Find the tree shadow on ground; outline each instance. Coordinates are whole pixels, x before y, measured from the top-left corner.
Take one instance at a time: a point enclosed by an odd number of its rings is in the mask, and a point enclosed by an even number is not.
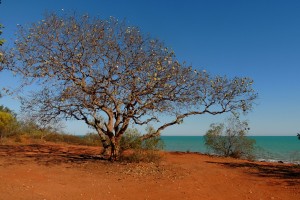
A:
[[[51,165],[55,165],[65,163],[70,163],[81,164],[92,161],[96,161],[103,160],[100,156],[100,148],[79,146],[69,146],[57,145],[32,144],[28,145],[0,145],[0,157],[4,157],[8,158],[11,162],[12,165],[14,161],[19,163],[23,163],[29,160],[33,160],[39,164],[43,164],[48,166]]]
[[[246,173],[260,177],[272,178],[279,179],[283,179],[287,184],[291,186],[296,185],[300,185],[300,166],[298,165],[276,164],[278,163],[258,163],[246,162],[242,163],[226,162],[219,162],[207,161],[207,163],[218,164],[229,168],[233,168],[234,169],[239,168],[243,169]]]

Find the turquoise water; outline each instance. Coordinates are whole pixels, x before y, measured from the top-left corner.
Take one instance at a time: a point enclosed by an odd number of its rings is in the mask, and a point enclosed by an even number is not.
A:
[[[300,163],[300,140],[298,140],[296,136],[248,136],[256,141],[255,150],[255,156],[257,160],[276,161],[282,161],[287,162]],[[165,145],[165,151],[182,151],[186,152],[187,151],[194,152],[209,153],[208,150],[204,144],[203,136],[161,136],[162,139]]]

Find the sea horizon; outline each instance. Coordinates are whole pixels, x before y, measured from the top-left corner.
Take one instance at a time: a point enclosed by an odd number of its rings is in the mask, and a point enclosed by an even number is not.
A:
[[[273,136],[267,135],[266,136],[262,135],[256,136],[250,135],[245,137],[256,140],[254,154],[255,160],[259,161],[278,162],[280,161],[290,163],[300,164],[300,141],[296,135],[295,136],[277,135]],[[204,143],[204,136],[184,135],[162,135],[160,137],[164,144],[164,151],[177,152],[194,152],[206,154],[214,154]],[[85,135],[83,135],[76,135],[81,137]]]
[[[262,161],[278,162],[278,161],[295,163],[300,164],[300,140],[298,140],[297,136],[246,136],[256,141],[255,146],[254,154],[255,160]],[[164,151],[197,152],[207,154],[212,154],[213,152],[209,150],[204,143],[204,136],[161,136],[161,138],[164,143]]]

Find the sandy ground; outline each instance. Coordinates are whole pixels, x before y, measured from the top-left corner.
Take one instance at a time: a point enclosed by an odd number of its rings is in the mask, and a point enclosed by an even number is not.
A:
[[[148,200],[170,199],[174,200],[179,199],[229,200],[260,199],[265,200],[269,199],[300,200],[300,167],[287,164],[251,162],[227,158],[221,158],[189,153],[165,153],[163,160],[159,163],[136,163],[126,164],[117,162],[113,163],[97,159],[95,155],[99,152],[99,148],[51,144],[33,144],[31,145],[0,145],[0,200],[15,200],[22,199],[35,200],[51,199],[55,200],[64,199],[72,200],[83,199],[94,200],[127,199]]]

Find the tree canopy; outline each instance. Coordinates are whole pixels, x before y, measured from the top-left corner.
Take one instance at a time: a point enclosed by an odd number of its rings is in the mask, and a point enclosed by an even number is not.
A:
[[[0,51],[0,63],[4,62],[2,61],[3,59],[3,54],[1,50]],[[2,46],[4,44],[5,40],[0,38],[0,46]],[[2,33],[2,30],[1,30],[3,27],[2,23],[1,25],[0,23],[0,37]],[[0,66],[0,72],[2,69],[0,64]]]
[[[2,46],[5,41],[4,39],[0,39],[0,46]],[[3,27],[2,23],[1,25],[0,23],[0,36],[2,34],[2,30],[1,30]]]
[[[252,88],[252,79],[245,77],[239,77],[229,78],[225,76],[213,76],[205,71],[199,71],[177,60],[173,51],[165,46],[162,42],[147,35],[141,33],[140,29],[113,18],[106,20],[92,18],[87,15],[80,16],[76,15],[60,16],[54,13],[46,15],[44,19],[25,27],[20,26],[14,46],[7,54],[6,62],[2,65],[22,77],[25,84],[37,83],[39,88],[23,98],[23,109],[30,111],[43,121],[56,120],[63,118],[81,120],[96,130],[101,137],[105,150],[110,149],[110,158],[117,158],[120,139],[130,124],[143,125],[158,122],[166,116],[174,117],[170,121],[159,125],[158,128],[142,136],[145,139],[157,136],[166,128],[172,125],[181,123],[185,117],[207,113],[215,115],[227,112],[245,112],[251,109],[253,102],[256,98],[256,94]]]

